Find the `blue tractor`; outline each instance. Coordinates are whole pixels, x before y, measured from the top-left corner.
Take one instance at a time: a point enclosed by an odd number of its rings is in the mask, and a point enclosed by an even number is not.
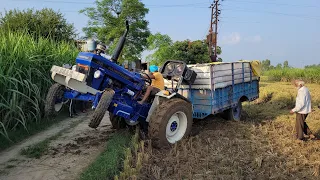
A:
[[[144,78],[142,73],[130,72],[116,63],[123,48],[129,29],[129,25],[126,21],[126,30],[120,40],[111,60],[102,57],[99,53],[80,52],[76,59],[76,65],[71,69],[57,66],[53,66],[51,70],[51,77],[56,83],[52,85],[47,94],[45,110],[47,116],[54,116],[61,110],[64,104],[70,100],[76,100],[90,102],[94,111],[90,119],[89,127],[93,128],[97,128],[108,110],[111,122],[113,127],[117,129],[123,128],[126,126],[135,126],[139,124],[147,134],[155,146],[161,147],[173,144],[187,136],[190,133],[193,120],[193,114],[192,103],[185,97],[178,93],[179,87],[182,84],[190,85],[195,81],[196,73],[187,67],[183,61],[167,61],[160,70],[165,79],[176,82],[176,86],[150,96],[148,100],[143,104],[138,103],[142,98],[147,88],[152,82],[151,78],[146,74],[148,78]]]

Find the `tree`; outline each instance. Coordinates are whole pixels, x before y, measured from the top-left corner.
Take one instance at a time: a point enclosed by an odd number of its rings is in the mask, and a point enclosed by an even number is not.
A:
[[[320,64],[316,65],[318,64],[314,64],[312,65],[308,65],[303,68],[320,68]]]
[[[262,69],[263,71],[267,71],[270,70],[271,63],[269,59],[265,59],[267,60],[263,60],[262,63]]]
[[[142,52],[147,46],[147,39],[150,34],[148,27],[148,21],[145,20],[145,16],[149,11],[141,1],[137,0],[96,0],[96,7],[87,8],[80,11],[89,17],[88,27],[84,28],[83,30],[88,37],[95,37],[106,44],[108,47],[107,53],[112,54],[116,46],[119,39],[125,30],[125,20],[128,20],[130,25],[130,29],[128,34],[126,43],[119,60],[121,61],[126,60],[132,61],[140,58]]]
[[[73,40],[76,36],[75,29],[73,24],[69,24],[61,13],[48,8],[43,8],[45,9],[39,10],[29,9],[21,11],[16,9],[5,12],[0,18],[0,29],[2,29],[6,32],[27,32],[35,38],[43,37],[46,38],[50,38],[57,41],[61,41],[65,40],[66,41]]]
[[[279,63],[276,65],[276,69],[282,69],[282,65],[283,64]]]
[[[149,61],[153,64],[161,65],[163,63],[167,60],[172,58],[173,56],[173,51],[172,47],[171,47],[173,43],[171,39],[168,35],[163,35],[159,33],[155,33],[157,34],[151,35],[149,36],[147,40],[148,44],[148,50],[154,51],[154,53],[147,56],[147,61]]]
[[[173,47],[174,53],[173,58],[179,60],[186,61],[184,62],[192,64],[199,63],[205,63],[210,62],[210,60],[208,52],[208,48],[205,42],[205,41],[198,40],[196,41],[191,42],[188,40],[184,40],[186,41],[177,41],[174,43],[172,49]]]
[[[152,63],[160,65],[166,60],[172,59],[176,60],[180,60],[184,61],[189,64],[202,63],[206,63],[210,62],[210,59],[208,51],[208,47],[205,40],[200,40],[192,41],[188,40],[172,42],[171,38],[167,35],[162,35],[159,33],[154,34],[156,35],[151,35],[148,39],[149,46],[148,49],[154,51],[154,53],[148,56],[147,60],[152,62]],[[221,54],[221,49],[222,48],[218,47],[217,54]],[[221,57],[217,61],[222,61]]]
[[[285,62],[284,60],[283,67],[284,68],[289,68],[289,64],[287,60]]]

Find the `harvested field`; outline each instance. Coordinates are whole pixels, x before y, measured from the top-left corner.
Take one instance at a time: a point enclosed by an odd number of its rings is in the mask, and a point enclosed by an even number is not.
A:
[[[157,150],[153,149],[153,152],[149,152],[150,156],[149,162],[144,163],[139,179],[319,179],[320,163],[320,141],[316,140],[309,140],[305,142],[297,142],[293,137],[295,131],[294,127],[295,119],[295,115],[290,115],[289,112],[294,105],[296,93],[296,89],[289,83],[270,83],[262,82],[260,90],[260,98],[254,102],[244,104],[244,121],[240,122],[230,121],[225,121],[218,117],[209,117],[205,120],[194,122],[193,136],[180,143],[169,150]],[[320,138],[320,109],[317,107],[320,101],[320,85],[314,84],[307,85],[310,90],[312,97],[314,109],[313,113],[308,116],[307,121],[310,128],[317,137]]]

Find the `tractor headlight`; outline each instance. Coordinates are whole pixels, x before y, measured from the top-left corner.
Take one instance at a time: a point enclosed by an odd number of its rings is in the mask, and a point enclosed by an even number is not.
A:
[[[100,78],[101,74],[101,72],[102,71],[98,70],[94,72],[94,78]]]
[[[75,65],[73,65],[72,68],[73,71],[76,71],[77,66]]]

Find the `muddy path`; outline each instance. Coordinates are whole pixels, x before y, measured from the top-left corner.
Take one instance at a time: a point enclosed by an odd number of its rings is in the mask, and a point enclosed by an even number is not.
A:
[[[71,119],[67,119],[48,130],[31,137],[19,144],[0,154],[0,180],[15,180],[19,179],[28,180],[53,180],[58,179],[60,180],[67,179],[65,180],[78,179],[81,173],[103,150],[107,140],[113,132],[111,129],[108,112],[97,129],[93,129],[88,127],[89,120],[88,115],[84,115]],[[48,152],[43,156],[38,159],[32,158],[27,158],[21,155],[20,154],[21,149],[44,140],[58,134],[58,137],[50,142]]]

